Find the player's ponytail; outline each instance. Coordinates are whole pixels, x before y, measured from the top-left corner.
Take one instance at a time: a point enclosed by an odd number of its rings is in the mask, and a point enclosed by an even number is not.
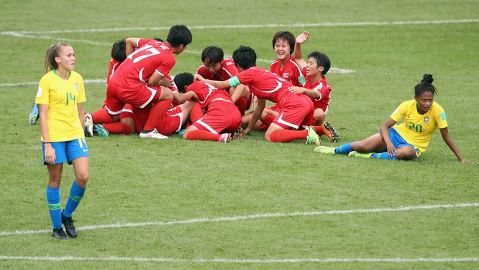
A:
[[[47,50],[45,58],[45,73],[47,73],[52,70],[58,68],[58,64],[55,59],[55,58],[59,56],[59,52],[62,46],[70,46],[69,44],[61,42],[57,42],[57,43],[52,44]]]
[[[421,95],[424,92],[431,92],[434,96],[437,92],[437,90],[436,88],[432,83],[434,80],[432,75],[430,74],[424,74],[422,79],[420,83],[415,86],[415,95],[416,97]]]

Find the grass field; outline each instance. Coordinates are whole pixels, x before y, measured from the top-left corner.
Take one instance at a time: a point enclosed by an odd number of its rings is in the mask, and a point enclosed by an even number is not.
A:
[[[0,197],[0,269],[353,269],[479,269],[479,129],[477,123],[479,52],[479,2],[474,0],[334,1],[130,1],[24,1],[2,0],[0,14],[0,123],[1,184]],[[301,141],[284,144],[266,143],[259,131],[229,144],[187,141],[175,136],[165,141],[144,140],[136,136],[112,136],[106,139],[95,137],[88,140],[91,155],[90,180],[86,194],[74,217],[80,234],[76,240],[59,241],[49,236],[51,226],[45,199],[46,169],[42,166],[38,126],[28,126],[27,120],[37,87],[36,83],[43,74],[45,48],[55,41],[68,41],[76,50],[78,72],[87,80],[104,80],[107,71],[111,42],[126,37],[165,37],[170,26],[179,23],[191,26],[194,41],[178,59],[173,74],[185,71],[194,72],[200,63],[200,51],[211,43],[220,46],[229,54],[240,45],[249,45],[258,52],[258,65],[267,66],[274,57],[270,42],[275,31],[289,30],[296,34],[304,30],[311,31],[311,40],[303,46],[303,53],[318,49],[329,55],[335,68],[327,78],[334,89],[328,118],[338,129],[344,142],[361,139],[376,132],[399,103],[413,97],[413,87],[425,73],[433,73],[439,93],[436,99],[447,111],[450,133],[466,158],[475,163],[467,165],[459,164],[437,131],[428,151],[418,161],[394,162],[319,155]],[[101,106],[105,92],[104,83],[87,83],[87,108],[90,112]],[[74,177],[71,168],[65,167],[62,188],[62,206]]]

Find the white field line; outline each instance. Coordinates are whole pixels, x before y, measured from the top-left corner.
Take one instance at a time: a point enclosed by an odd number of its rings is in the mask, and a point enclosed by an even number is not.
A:
[[[458,24],[479,23],[479,19],[453,19],[449,20],[427,20],[421,21],[417,20],[411,21],[381,21],[373,22],[375,21],[363,22],[334,22],[312,23],[280,24],[246,24],[224,25],[214,25],[192,26],[187,26],[192,30],[215,29],[240,29],[263,28],[279,28],[320,27],[345,27],[368,26],[385,26],[408,25],[424,25],[447,24]],[[171,27],[161,26],[159,27],[140,27],[118,28],[105,28],[83,29],[52,30],[40,31],[6,31],[0,32],[3,35],[12,33],[35,34],[47,34],[70,33],[83,33],[106,32],[117,32],[140,31],[148,31],[167,30]]]
[[[434,205],[426,205],[404,206],[393,208],[376,208],[362,209],[340,210],[313,211],[305,212],[297,212],[283,213],[279,212],[275,213],[260,213],[248,215],[217,217],[201,217],[183,220],[163,221],[155,221],[119,223],[93,225],[80,227],[76,228],[81,231],[102,229],[125,228],[152,226],[160,226],[179,225],[214,222],[230,222],[248,220],[271,218],[290,217],[320,216],[325,215],[359,214],[394,212],[404,212],[416,210],[449,209],[456,208],[479,207],[479,202],[474,202],[472,203],[446,204]],[[50,232],[50,230],[17,230],[15,231],[0,231],[0,236],[24,235],[41,234]]]
[[[26,34],[22,32],[2,32],[1,35],[7,35],[15,37],[23,38],[40,39],[59,40],[63,41],[88,44],[102,46],[111,46],[112,43],[101,42],[91,41],[93,40],[77,39],[67,38],[42,35],[38,35]],[[335,67],[331,67],[328,73],[336,73],[343,74],[354,73],[355,71],[351,69],[344,69]],[[190,54],[197,55],[201,55],[203,52],[188,49],[183,52]],[[273,60],[261,59],[257,59],[257,63],[258,62],[269,64],[273,62]],[[2,87],[2,84],[0,84],[0,87]],[[231,56],[226,56],[229,57]]]
[[[35,81],[30,82],[12,83],[0,83],[0,88],[15,87],[25,86],[29,86],[38,85],[39,82]],[[92,79],[90,80],[84,80],[84,83],[87,84],[105,84],[107,80],[103,79]]]
[[[140,257],[120,257],[116,256],[98,257],[89,257],[67,256],[56,257],[52,256],[10,256],[0,255],[0,260],[9,261],[35,261],[58,262],[72,261],[89,262],[138,262],[161,263],[178,263],[182,264],[187,263],[203,264],[210,263],[235,264],[283,264],[306,263],[475,263],[479,262],[479,258],[475,257],[451,258],[371,258],[287,258],[263,259],[253,259],[241,258],[237,259],[225,258],[216,258],[208,259],[204,258],[192,259],[164,258]]]

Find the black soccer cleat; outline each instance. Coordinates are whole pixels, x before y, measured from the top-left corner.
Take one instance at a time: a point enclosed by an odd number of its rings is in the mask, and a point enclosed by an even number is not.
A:
[[[322,127],[323,129],[324,134],[333,142],[339,142],[340,138],[339,134],[337,132],[329,122],[325,122]]]
[[[72,238],[76,238],[77,237],[77,233],[75,228],[74,223],[71,217],[65,217],[62,212],[62,222],[65,227],[65,230],[68,235]]]
[[[66,240],[67,238],[67,236],[64,231],[63,228],[54,228],[52,232],[52,237],[63,240]]]

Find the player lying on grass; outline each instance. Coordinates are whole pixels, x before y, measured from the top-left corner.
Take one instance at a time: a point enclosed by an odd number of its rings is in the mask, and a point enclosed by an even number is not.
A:
[[[313,52],[308,55],[307,62],[302,58],[301,45],[302,44],[309,39],[309,32],[304,32],[296,38],[294,53],[294,59],[305,75],[305,83],[303,87],[299,86],[293,86],[289,89],[294,93],[303,93],[311,98],[315,107],[313,117],[316,124],[315,129],[319,136],[320,135],[325,134],[332,142],[339,142],[339,135],[330,123],[325,121],[329,106],[331,89],[325,76],[329,70],[331,65],[329,57],[323,53],[316,51]]]
[[[223,81],[237,75],[238,71],[232,58],[224,58],[224,53],[222,49],[216,46],[209,46],[204,49],[202,53],[201,58],[203,64],[198,68],[196,73],[200,75],[206,79]],[[242,116],[248,108],[251,103],[251,99],[248,88],[246,89],[241,97],[239,97],[235,103]],[[236,87],[234,87],[225,90],[232,95]]]
[[[183,137],[189,140],[205,140],[226,142],[230,141],[232,134],[239,128],[241,121],[241,115],[230,96],[226,91],[217,88],[212,85],[199,81],[194,81],[194,76],[189,73],[182,73],[175,76],[174,80],[179,92],[185,93],[185,95],[197,101],[202,110],[207,112],[202,117],[193,122],[186,130]]]
[[[249,133],[260,118],[266,105],[266,99],[276,103],[279,113],[265,132],[265,139],[270,142],[286,142],[298,139],[307,139],[307,142],[319,144],[319,138],[313,128],[308,128],[308,130],[297,130],[303,125],[309,125],[308,121],[312,118],[313,112],[313,104],[310,98],[302,94],[295,94],[290,91],[291,83],[273,73],[260,68],[256,67],[256,52],[251,48],[242,46],[234,51],[233,56],[234,61],[239,71],[238,75],[227,80],[223,81],[219,81],[207,80],[197,74],[197,79],[222,89],[237,86],[241,84],[248,86],[250,90],[257,98],[257,106],[248,125],[240,135],[242,137]],[[232,97],[234,101],[237,96],[241,96],[241,89],[237,89]]]
[[[465,163],[466,161],[453,141],[448,132],[445,110],[437,103],[433,101],[436,93],[436,88],[432,83],[434,78],[429,74],[425,74],[420,83],[415,86],[415,98],[404,102],[392,113],[390,117],[380,128],[380,132],[363,140],[345,144],[335,148],[323,146],[316,147],[314,151],[319,153],[348,155],[358,157],[384,159],[394,160],[398,159],[403,160],[411,160],[416,158],[426,151],[429,143],[436,128],[439,128],[444,141],[455,155],[460,162]]]

